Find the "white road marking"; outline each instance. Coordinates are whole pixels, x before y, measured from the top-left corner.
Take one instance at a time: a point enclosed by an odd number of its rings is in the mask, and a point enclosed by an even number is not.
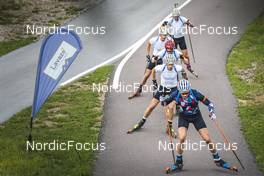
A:
[[[60,84],[60,86],[64,86],[76,80],[85,75],[94,71],[98,68],[112,63],[116,61],[119,58],[128,53],[118,66],[118,67],[115,73],[113,84],[113,88],[117,87],[119,82],[119,78],[122,70],[125,64],[131,57],[142,44],[155,32],[165,19],[169,17],[172,14],[170,14],[159,23],[146,35],[140,39],[128,48],[123,51],[120,53],[93,67],[75,76]],[[187,5],[192,0],[188,0],[182,4],[179,8],[180,9]]]
[[[159,23],[147,34],[135,43],[135,47],[130,51],[120,63],[117,68],[114,77],[113,84],[113,88],[116,89],[118,88],[119,83],[119,79],[123,68],[126,63],[137,50],[139,48],[140,48],[145,41],[160,27],[164,20],[165,20],[171,16],[171,14],[170,14],[166,17]],[[191,0],[187,0],[178,8],[181,9],[189,3],[191,2]]]
[[[110,64],[114,62],[119,58],[126,54],[127,53],[136,46],[137,42],[135,43],[128,48],[123,51],[122,52],[103,62],[98,65],[95,66],[75,76],[60,84],[60,86],[64,86],[76,80],[85,75],[94,71],[98,68],[103,66],[106,65]]]

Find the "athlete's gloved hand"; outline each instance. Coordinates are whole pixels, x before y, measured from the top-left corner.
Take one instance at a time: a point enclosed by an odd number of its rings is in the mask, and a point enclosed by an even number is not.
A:
[[[171,132],[172,126],[172,121],[169,121],[168,119],[168,127]]]
[[[158,88],[158,84],[156,80],[152,80],[155,92]]]
[[[162,25],[163,26],[164,26],[168,25],[168,21],[164,21]]]
[[[151,62],[151,58],[150,55],[146,55],[147,61],[147,62]]]
[[[211,119],[212,120],[216,120],[216,116],[215,113],[210,113],[209,116]]]
[[[214,107],[213,103],[210,103],[208,106],[208,110],[210,114],[214,113],[215,110]]]

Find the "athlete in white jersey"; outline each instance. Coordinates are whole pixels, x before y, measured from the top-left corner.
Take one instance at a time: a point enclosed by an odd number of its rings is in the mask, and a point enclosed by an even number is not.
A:
[[[165,24],[170,27],[169,32],[174,41],[176,49],[177,49],[178,44],[184,56],[188,59],[187,68],[189,71],[197,77],[199,76],[193,71],[191,67],[187,49],[187,47],[183,33],[183,28],[184,30],[185,25],[187,25],[191,27],[195,27],[190,22],[190,20],[185,17],[180,15],[180,12],[178,8],[174,8],[172,13],[172,17],[169,18],[165,23]]]
[[[180,64],[182,59],[184,63],[187,64],[188,62],[187,58],[184,58],[183,54],[176,50],[174,47],[175,46],[173,41],[169,40],[165,43],[165,49],[161,50],[157,55],[157,56],[152,58],[151,62],[149,63],[147,71],[151,71],[155,66],[157,64],[162,64],[164,59],[169,54],[173,55],[174,61],[175,63]],[[128,98],[130,99],[134,97],[139,96],[142,90],[143,85],[146,83],[147,79],[143,79],[139,87],[135,93],[131,96]]]
[[[165,43],[169,40],[174,40],[169,36],[168,36],[166,31],[162,30],[161,30],[159,35],[151,38],[149,41],[147,45],[147,58],[150,58],[151,47],[152,49],[152,57],[158,56],[157,55],[158,53],[165,48]]]
[[[147,119],[155,108],[159,103],[159,102],[164,100],[167,96],[169,97],[171,93],[177,90],[177,88],[179,73],[183,73],[185,79],[187,79],[187,76],[182,66],[180,65],[175,64],[175,60],[172,54],[170,54],[166,56],[166,64],[158,65],[153,69],[153,81],[155,89],[158,89],[144,113],[143,117],[140,121],[140,122],[135,125],[132,129],[128,131],[128,135],[129,134],[139,129],[143,126]],[[166,133],[170,134],[171,133],[175,137],[177,136],[176,135],[171,127],[172,119],[168,121],[168,125]],[[158,86],[156,79],[156,73],[160,73],[161,81],[160,86]],[[172,131],[168,131],[169,129]]]

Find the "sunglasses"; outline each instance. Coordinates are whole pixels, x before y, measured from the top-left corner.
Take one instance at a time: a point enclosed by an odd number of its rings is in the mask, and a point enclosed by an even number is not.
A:
[[[180,94],[184,96],[189,94],[189,92],[184,92]]]

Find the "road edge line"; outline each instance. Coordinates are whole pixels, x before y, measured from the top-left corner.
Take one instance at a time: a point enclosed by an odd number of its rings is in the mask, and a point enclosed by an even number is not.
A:
[[[119,81],[120,83],[119,79],[124,66],[125,66],[126,63],[132,56],[142,45],[161,25],[165,19],[169,18],[171,15],[171,13],[167,16],[160,22],[148,33],[143,37],[135,43],[135,47],[131,50],[130,51],[122,60],[118,66],[115,72],[113,82],[113,87],[114,89],[118,89]],[[181,9],[192,1],[193,0],[187,0],[178,8]]]

